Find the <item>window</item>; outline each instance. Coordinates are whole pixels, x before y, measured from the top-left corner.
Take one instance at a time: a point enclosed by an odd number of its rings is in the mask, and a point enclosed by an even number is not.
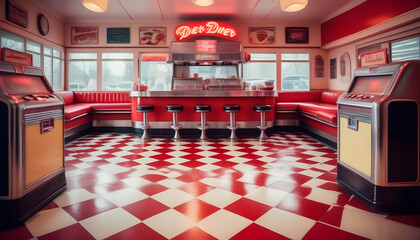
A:
[[[5,48],[4,47],[12,49],[18,51],[24,52],[25,50],[24,38],[5,31],[0,31],[1,41],[1,48]]]
[[[44,46],[44,70],[45,76],[53,88],[54,89],[62,89],[62,85],[64,73],[64,62],[62,54],[62,52],[56,49],[46,46]]]
[[[93,91],[97,90],[97,53],[78,53],[74,52],[69,54],[69,90],[84,91],[89,91],[89,90]]]
[[[416,37],[408,39],[392,42],[391,43],[391,56],[392,62],[407,60],[411,60],[420,59],[420,37]]]
[[[133,78],[133,53],[102,53],[102,89],[106,91],[128,91],[132,90]]]
[[[173,69],[172,64],[166,63],[168,55],[167,53],[140,53],[140,67],[139,65],[140,72],[140,84],[147,86],[149,91],[170,91],[171,89],[172,73]]]
[[[309,80],[310,74],[309,57],[309,53],[281,53],[281,90],[288,91],[306,91],[310,89],[310,84]]]
[[[274,83],[274,89],[276,89],[276,85],[277,71],[276,69],[277,63],[276,64],[277,57],[276,53],[251,53],[251,61],[243,65],[243,81],[249,83],[250,87],[264,84],[265,81]]]
[[[33,58],[33,66],[40,67],[41,67],[41,44],[27,40],[26,43],[26,52],[32,54]]]

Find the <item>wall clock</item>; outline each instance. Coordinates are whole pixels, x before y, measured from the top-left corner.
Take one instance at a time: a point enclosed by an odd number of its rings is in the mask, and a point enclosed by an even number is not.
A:
[[[49,33],[49,22],[45,15],[41,14],[39,14],[38,17],[38,28],[41,34],[45,36],[46,35]]]

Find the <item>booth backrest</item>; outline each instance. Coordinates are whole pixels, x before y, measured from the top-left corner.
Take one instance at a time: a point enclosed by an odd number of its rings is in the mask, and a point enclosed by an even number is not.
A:
[[[320,97],[320,102],[324,103],[333,104],[335,105],[339,97],[345,91],[323,91]]]
[[[69,105],[74,103],[74,96],[73,91],[61,91],[57,92],[53,92],[57,95],[60,96],[63,100],[65,105]]]
[[[100,91],[94,92],[74,92],[74,94],[75,102],[80,103],[130,103],[131,101],[129,94],[129,92],[120,92]]]
[[[278,97],[276,97],[276,102],[319,102],[322,91],[298,91],[294,92],[290,91],[292,92],[280,92],[278,93]]]

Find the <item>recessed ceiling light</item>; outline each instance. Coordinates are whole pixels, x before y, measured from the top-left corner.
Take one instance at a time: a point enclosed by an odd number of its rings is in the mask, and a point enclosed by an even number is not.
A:
[[[82,0],[82,3],[84,7],[92,11],[97,12],[104,12],[107,10],[108,0]]]
[[[299,11],[305,8],[308,2],[308,0],[280,0],[280,6],[282,11],[289,12],[294,12]]]
[[[193,3],[199,6],[209,6],[213,4],[215,0],[192,0]]]

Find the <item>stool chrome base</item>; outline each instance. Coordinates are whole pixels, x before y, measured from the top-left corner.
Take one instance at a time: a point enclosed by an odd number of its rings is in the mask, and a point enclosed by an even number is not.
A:
[[[206,126],[198,126],[198,129],[202,131],[201,132],[200,140],[208,140],[206,133],[207,128],[208,130],[208,125],[204,125]]]
[[[179,125],[175,125],[171,124],[171,128],[174,129],[175,133],[172,139],[175,140],[180,140],[181,138],[180,139],[179,129],[182,128],[182,125],[178,124]]]
[[[147,129],[151,128],[150,127],[147,116],[147,112],[143,112],[143,124],[141,128],[143,129],[143,133],[141,138],[139,139],[143,140],[147,140],[151,138],[150,137],[148,134]]]
[[[259,138],[260,140],[264,140],[268,139],[268,137],[265,132],[265,131],[267,128],[267,126],[257,126],[257,129],[258,127],[261,131]]]

